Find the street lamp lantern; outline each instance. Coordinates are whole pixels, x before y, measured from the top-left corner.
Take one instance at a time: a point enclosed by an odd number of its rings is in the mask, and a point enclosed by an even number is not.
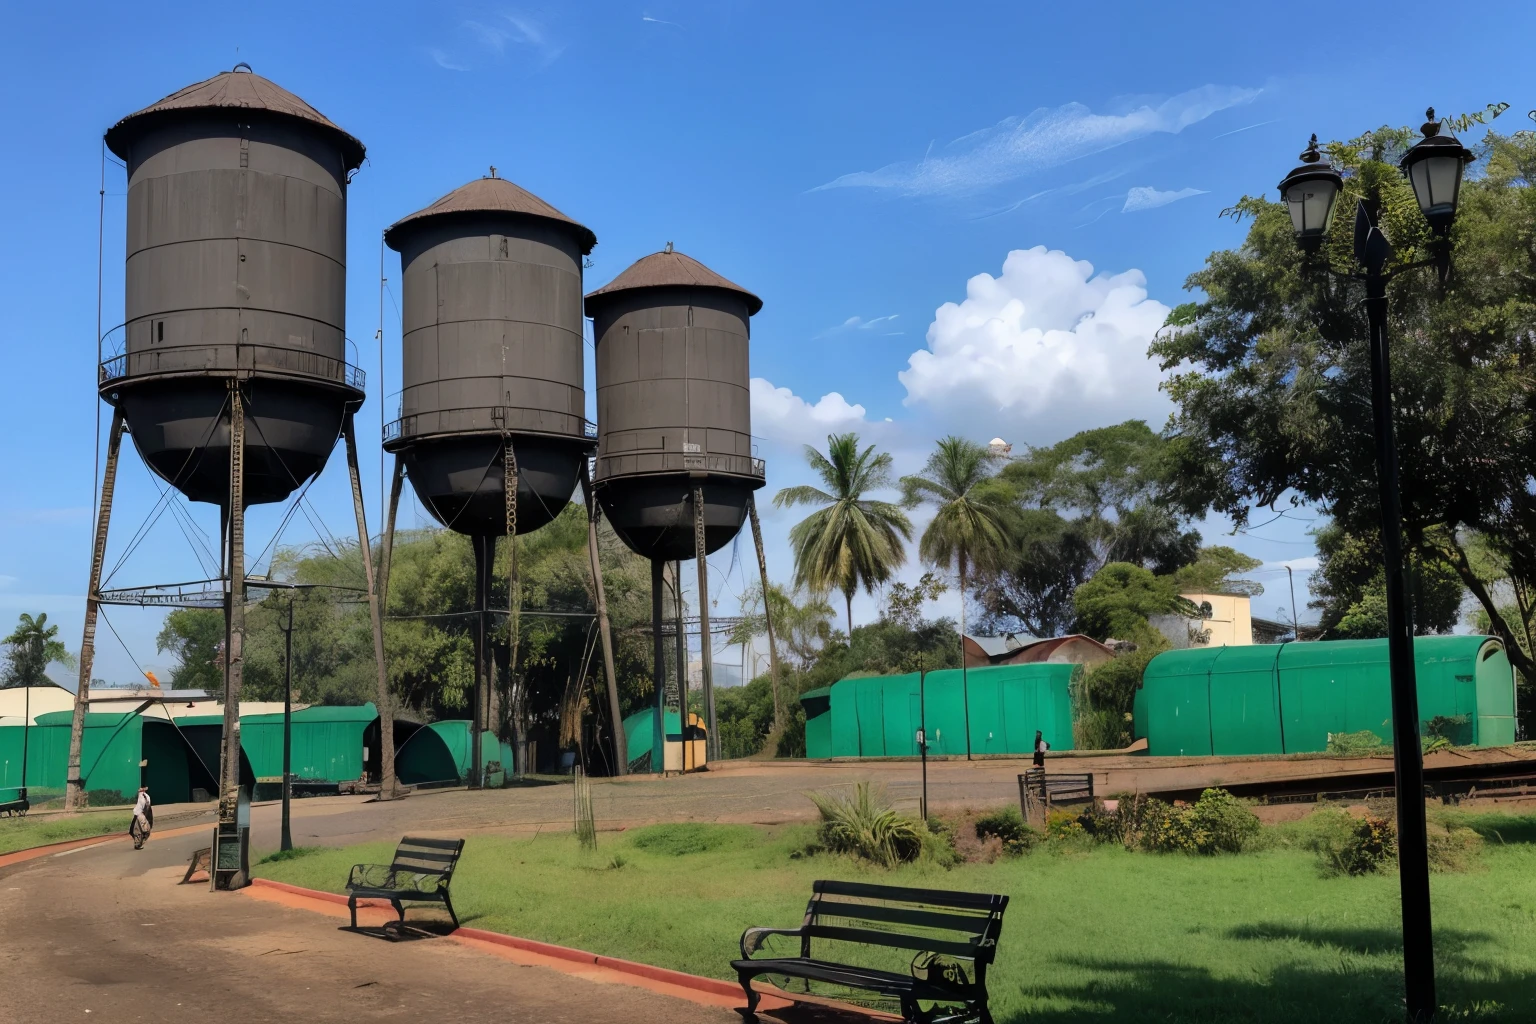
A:
[[[1400,166],[1411,182],[1420,209],[1435,233],[1442,236],[1447,234],[1455,218],[1464,166],[1473,159],[1473,154],[1452,135],[1441,135],[1441,123],[1435,120],[1434,108],[1426,110],[1426,122],[1421,129],[1423,137],[1402,158]]]
[[[1311,252],[1319,248],[1331,222],[1333,210],[1343,183],[1342,177],[1323,156],[1317,146],[1317,136],[1313,133],[1307,148],[1300,156],[1301,164],[1290,172],[1279,184],[1279,191],[1289,210],[1297,243],[1305,250]]]

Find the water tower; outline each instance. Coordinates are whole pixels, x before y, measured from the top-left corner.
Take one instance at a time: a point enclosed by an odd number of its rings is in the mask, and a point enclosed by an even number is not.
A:
[[[226,679],[221,825],[233,821],[239,762],[239,721],[245,593],[244,514],[248,505],[281,501],[321,471],[339,436],[346,439],[360,543],[369,550],[357,475],[353,413],[364,401],[364,375],[346,362],[345,309],[347,186],[364,157],[364,146],[304,101],[243,65],[183,89],[119,121],[105,134],[105,143],[127,166],[125,313],[121,351],[101,363],[99,393],[114,409],[94,545],[69,771],[69,803],[80,802],[79,746],[92,664],[101,572],[121,438],[125,430],[151,470],[191,500],[220,505],[225,572]],[[379,671],[381,714],[389,715],[371,558],[365,557]],[[392,751],[385,745],[386,796],[392,782]]]
[[[397,457],[386,535],[389,550],[402,476],[408,477],[421,504],[445,527],[472,537],[476,563],[476,691],[472,702],[473,780],[479,781],[481,732],[486,723],[502,725],[492,701],[488,600],[496,537],[528,533],[548,523],[565,508],[585,471],[596,433],[585,417],[582,281],[584,258],[596,243],[594,232],[492,170],[490,175],[470,182],[387,228],[384,242],[400,253],[403,279],[402,378],[400,417],[386,428],[385,448]],[[519,687],[510,701],[520,769],[525,771],[527,710]],[[610,703],[616,731],[621,735],[606,618],[602,616]],[[517,614],[515,580],[509,579],[510,612]]]
[[[752,492],[764,485],[764,461],[754,456],[750,412],[749,352],[750,318],[763,306],[760,298],[668,245],[666,250],[641,258],[608,284],[586,296],[586,311],[594,320],[599,443],[594,484],[603,512],[626,545],[652,562],[657,707],[653,751],[663,750],[664,660],[661,627],[663,566],[667,561],[695,558],[698,566],[705,706],[711,756],[719,756],[713,701],[706,556],[731,542],[751,511],[762,557]],[[685,679],[679,679],[679,699],[686,719]]]

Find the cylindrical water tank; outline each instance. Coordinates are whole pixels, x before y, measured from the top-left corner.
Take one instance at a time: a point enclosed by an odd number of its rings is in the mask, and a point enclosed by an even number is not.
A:
[[[750,416],[749,319],[762,307],[761,299],[668,245],[666,250],[640,259],[609,284],[587,295],[586,311],[594,320],[599,445],[594,485],[611,526],[632,550],[651,559],[687,559],[695,557],[693,488],[703,486],[706,552],[718,550],[739,532],[751,492],[764,485],[764,464],[754,455]]]
[[[322,468],[339,435],[344,412],[363,401],[363,373],[346,362],[345,317],[346,201],[348,177],[363,161],[364,146],[301,99],[242,66],[194,84],[120,121],[105,134],[106,144],[128,168],[126,306],[121,351],[101,364],[100,389],[105,400],[122,406],[134,443],[149,466],[193,500],[228,503],[229,381],[242,381],[247,420],[244,491],[247,505],[281,500]]]
[[[507,527],[503,461],[506,441],[512,441],[518,481],[516,532],[525,533],[548,523],[568,503],[595,433],[585,419],[582,301],[583,258],[596,243],[595,234],[540,199],[495,174],[467,184],[389,227],[384,240],[401,254],[403,277],[403,384],[399,419],[386,430],[386,449],[399,453],[421,503],[444,525],[467,535],[504,535]]]

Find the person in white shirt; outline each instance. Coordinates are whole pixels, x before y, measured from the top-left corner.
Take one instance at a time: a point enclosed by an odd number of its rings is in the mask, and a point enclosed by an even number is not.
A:
[[[149,836],[153,825],[152,802],[147,788],[141,785],[133,811],[133,817],[130,827],[130,834],[134,840],[134,846],[136,850],[141,849]]]

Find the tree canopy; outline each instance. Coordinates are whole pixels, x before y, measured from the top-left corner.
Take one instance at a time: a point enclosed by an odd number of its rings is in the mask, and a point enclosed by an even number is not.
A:
[[[892,486],[891,456],[870,445],[860,450],[857,433],[829,435],[827,454],[805,445],[806,460],[821,478],[824,488],[802,485],[781,489],[774,497],[775,507],[820,506],[790,530],[790,539],[795,557],[795,584],[821,593],[835,589],[844,595],[848,629],[852,632],[851,600],[860,587],[867,593],[889,580],[905,560],[905,542],[911,538],[911,524],[898,505],[865,497],[866,492]]]
[[[16,628],[0,642],[7,648],[6,662],[0,680],[0,686],[8,687],[39,686],[52,684],[46,673],[48,665],[57,663],[67,668],[75,667],[75,660],[63,643],[57,639],[58,625],[49,625],[46,612],[35,616],[21,612]]]
[[[1359,200],[1373,206],[1395,248],[1393,268],[1427,257],[1432,236],[1395,161],[1416,136],[1411,130],[1384,128],[1327,147],[1329,159],[1347,175],[1337,217],[1320,253],[1307,258],[1297,249],[1285,207],[1262,198],[1244,197],[1227,214],[1250,224],[1241,247],[1212,254],[1186,284],[1205,298],[1177,308],[1151,351],[1173,375],[1165,386],[1177,405],[1172,443],[1185,487],[1243,524],[1251,506],[1310,504],[1323,510],[1350,537],[1372,537],[1379,533],[1366,325],[1361,283],[1321,273],[1325,263],[1341,271],[1353,270],[1351,213]],[[1391,284],[1389,331],[1405,542],[1422,566],[1441,561],[1469,588],[1523,676],[1536,679],[1536,664],[1519,644],[1520,625],[1505,618],[1505,606],[1472,564],[1471,545],[1485,545],[1518,581],[1536,580],[1536,489],[1530,485],[1536,451],[1536,250],[1529,242],[1536,233],[1536,135],[1489,133],[1477,147],[1478,158],[1461,189],[1460,211],[1449,240],[1453,271],[1444,286],[1429,272],[1402,274]]]

